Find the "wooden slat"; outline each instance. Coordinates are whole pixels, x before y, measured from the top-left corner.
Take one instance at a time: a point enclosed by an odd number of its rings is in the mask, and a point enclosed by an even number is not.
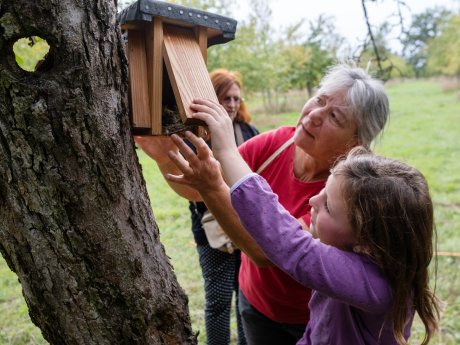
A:
[[[194,34],[193,30],[182,28],[164,25],[164,47],[163,54],[168,73],[175,96],[179,111],[184,122],[188,124],[197,123],[197,121],[190,120],[192,112],[189,106],[192,100],[198,98],[206,98],[218,101],[208,73],[202,52]]]
[[[208,29],[205,27],[201,26],[197,26],[195,29],[195,33],[197,41],[201,51],[205,64],[207,65],[207,58],[208,36]],[[198,127],[195,134],[202,138],[209,139],[208,137],[208,133],[207,128],[206,128],[202,126],[198,126]]]
[[[131,103],[133,118],[133,126],[139,128],[150,128],[151,125],[150,118],[147,73],[147,68],[144,32],[136,30],[128,30],[128,55],[131,99]]]
[[[205,64],[207,64],[207,49],[208,37],[207,28],[202,26],[197,26],[195,29],[195,33],[197,41],[201,51]]]
[[[158,17],[153,17],[151,25],[149,30],[147,30],[147,50],[148,70],[149,100],[151,124],[151,135],[162,135],[162,91],[163,69],[163,36],[162,19]]]

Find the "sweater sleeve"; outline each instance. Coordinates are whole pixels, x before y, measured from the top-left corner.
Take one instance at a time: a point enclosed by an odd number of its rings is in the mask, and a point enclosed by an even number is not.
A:
[[[261,247],[272,262],[302,284],[316,290],[325,295],[369,312],[379,312],[387,310],[390,300],[390,291],[388,283],[377,266],[364,256],[340,250],[336,248],[322,243],[318,239],[313,239],[310,233],[303,230],[301,224],[285,210],[265,180],[260,175],[250,175],[233,190],[231,195],[232,203],[245,227]]]

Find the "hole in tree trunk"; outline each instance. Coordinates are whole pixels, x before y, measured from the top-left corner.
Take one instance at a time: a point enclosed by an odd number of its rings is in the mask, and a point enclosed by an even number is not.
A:
[[[50,54],[50,47],[47,42],[47,41],[37,36],[19,38],[13,45],[13,51],[15,56],[15,60],[18,66],[23,70],[28,72],[43,71],[49,70],[52,66],[52,60]]]

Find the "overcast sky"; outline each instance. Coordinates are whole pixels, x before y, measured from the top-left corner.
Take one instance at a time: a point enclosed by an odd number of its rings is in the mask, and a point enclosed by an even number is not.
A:
[[[335,17],[336,20],[335,25],[338,30],[351,44],[355,44],[363,39],[367,33],[366,29],[362,7],[360,0],[269,0],[271,4],[273,24],[275,28],[284,28],[294,23],[303,18],[310,20],[316,19],[320,14],[324,14]],[[408,24],[412,13],[420,13],[427,9],[436,6],[442,6],[452,10],[458,10],[460,5],[460,0],[404,0],[408,7],[404,11]],[[367,2],[368,13],[373,24],[381,23],[393,13],[396,13],[397,9],[394,0],[381,0],[376,3]],[[241,5],[236,15],[241,18],[234,18],[238,20],[243,20],[248,10],[250,0],[237,0]],[[397,20],[394,16],[393,20]]]

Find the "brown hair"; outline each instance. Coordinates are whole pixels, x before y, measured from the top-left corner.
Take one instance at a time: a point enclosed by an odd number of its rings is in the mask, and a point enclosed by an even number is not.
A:
[[[241,77],[239,73],[234,71],[229,71],[225,69],[221,68],[215,70],[210,73],[210,78],[219,101],[221,104],[223,98],[234,83],[242,90],[242,82]],[[243,99],[241,100],[240,106],[236,116],[235,121],[238,122],[249,123],[251,119],[249,112],[247,108]]]
[[[429,287],[429,265],[433,255],[433,244],[436,234],[433,217],[433,206],[426,180],[418,170],[399,161],[374,155],[361,147],[352,150],[345,159],[339,162],[332,170],[332,174],[345,177],[342,186],[345,200],[348,207],[348,216],[355,233],[359,246],[365,247],[376,264],[381,268],[388,279],[392,290],[392,307],[387,319],[391,321],[394,334],[398,344],[406,344],[404,337],[404,329],[407,323],[408,308],[413,309],[418,313],[425,327],[425,337],[422,344],[427,344],[438,327],[439,313],[439,302],[434,293]]]

